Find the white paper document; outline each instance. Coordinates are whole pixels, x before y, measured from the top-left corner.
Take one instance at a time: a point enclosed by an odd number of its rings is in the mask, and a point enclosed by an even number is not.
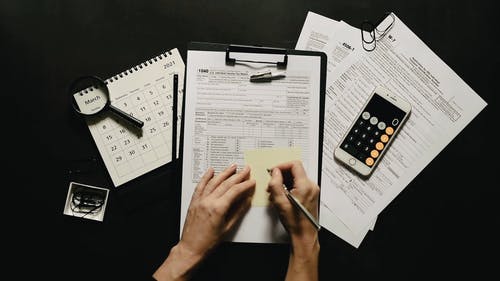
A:
[[[300,148],[305,169],[312,180],[318,181],[319,140],[318,136],[320,124],[319,110],[320,102],[320,70],[321,56],[289,55],[285,78],[266,83],[250,83],[250,75],[270,68],[276,70],[273,66],[258,64],[237,64],[233,66],[225,64],[225,52],[189,50],[187,57],[186,103],[185,110],[181,214],[181,229],[184,222],[192,194],[203,173],[212,166],[217,174],[232,163],[237,163],[241,169],[245,163],[244,152],[252,149],[280,147],[295,147]],[[229,240],[239,242],[286,242],[288,237],[271,205],[257,204],[252,206],[233,235]]]
[[[328,57],[327,68],[327,82],[332,76],[332,72],[336,70],[336,66],[340,64],[351,55],[356,48],[361,48],[361,43],[354,40],[351,40],[355,38],[345,38],[345,36],[352,36],[353,33],[344,31],[345,28],[349,31],[357,31],[358,33],[356,39],[359,39],[359,29],[353,27],[342,21],[336,21],[312,12],[308,12],[303,27],[296,45],[295,49],[303,50],[320,51],[325,53]],[[336,34],[339,30],[341,34]]]
[[[312,12],[308,12],[307,16],[299,38],[295,48],[306,50],[321,51],[327,54],[328,59],[327,68],[327,86],[333,74],[337,70],[337,66],[345,60],[353,53],[356,48],[361,48],[361,43],[354,40],[359,38],[359,32],[355,39],[352,31],[360,31],[341,21],[336,21]],[[358,233],[352,232],[328,207],[324,202],[321,202],[320,211],[320,224],[325,228],[350,244],[357,249],[370,228],[372,231],[376,222],[376,217],[370,226]],[[325,111],[324,128],[324,133],[322,175],[322,180],[321,185],[331,182],[332,173],[330,168],[333,164],[333,146],[332,139],[333,128],[329,127],[331,121],[327,117],[331,115]],[[333,97],[326,95],[325,100],[325,110],[326,110],[333,107]],[[321,199],[327,196],[323,190],[321,190]]]
[[[338,61],[333,68],[329,68],[325,108],[323,168],[321,191],[322,204],[328,208],[350,231],[347,239],[343,228],[337,223],[332,232],[348,242],[365,233],[376,217],[432,160],[487,104],[452,70],[421,41],[396,15],[392,29],[377,43],[375,51],[367,52],[361,48],[361,35],[358,29],[344,27],[339,29],[338,24],[331,24],[336,31],[322,47],[328,55],[329,65],[335,55],[340,53],[343,59]],[[412,105],[412,114],[369,180],[363,180],[333,160],[333,151],[373,89],[379,85],[384,86],[396,94],[408,100]],[[327,29],[319,30],[309,27],[317,33],[327,33]]]

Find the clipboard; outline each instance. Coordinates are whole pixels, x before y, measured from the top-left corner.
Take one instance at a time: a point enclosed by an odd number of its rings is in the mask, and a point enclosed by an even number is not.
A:
[[[238,127],[239,120],[246,120],[246,113],[255,116],[260,112],[253,102],[260,99],[264,105],[263,115],[272,115],[277,107],[277,115],[295,114],[291,112],[297,107],[297,116],[308,116],[313,122],[298,129],[284,126],[273,130],[296,136],[301,145],[314,157],[310,157],[314,172],[311,178],[319,184],[321,180],[323,141],[324,106],[325,102],[327,55],[322,52],[230,44],[191,42],[188,46],[182,115],[184,121],[181,127],[180,154],[180,168],[182,187],[180,226],[180,235],[195,186],[208,167],[212,167],[218,172],[217,165],[221,168],[236,162],[243,168],[241,150],[248,148],[248,138],[244,131],[246,126]],[[289,238],[272,206],[252,207],[226,241],[258,243],[287,243]],[[256,89],[245,84],[249,73],[256,73],[265,69],[287,70],[287,77],[281,81],[273,81],[269,83],[259,83]],[[245,113],[231,111],[226,106],[217,104],[221,102],[230,105],[240,102],[244,103]],[[255,144],[257,148],[272,146],[274,139]],[[259,121],[249,117],[248,126],[254,128]],[[295,86],[303,97],[297,97],[290,94]],[[219,128],[211,135],[205,135],[211,128]],[[300,140],[304,132],[315,132]],[[306,70],[302,70],[299,66],[305,66],[304,69],[312,69],[310,77]],[[291,124],[292,120],[279,120],[283,124]],[[229,129],[230,136],[224,135],[226,124]],[[278,92],[282,94],[275,99],[273,95]],[[236,142],[235,152],[230,150]],[[259,91],[269,86],[273,89]],[[259,94],[254,96],[250,95],[250,91]],[[290,126],[296,126],[303,123],[298,122]],[[294,140],[292,136],[289,145],[293,144]],[[306,110],[300,111],[304,103]],[[277,138],[276,143],[284,141]],[[232,147],[226,151],[222,151],[227,147]],[[236,125],[231,120],[237,119]],[[228,94],[229,89],[234,92]],[[261,139],[267,138],[263,134]],[[290,70],[293,74],[288,76]]]

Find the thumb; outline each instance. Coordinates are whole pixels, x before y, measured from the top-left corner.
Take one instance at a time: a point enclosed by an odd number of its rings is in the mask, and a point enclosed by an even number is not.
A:
[[[284,203],[288,201],[288,200],[284,191],[283,186],[283,176],[281,170],[278,168],[274,168],[271,173],[271,179],[269,182],[267,190],[270,194],[270,197],[271,201],[276,203],[279,205]]]

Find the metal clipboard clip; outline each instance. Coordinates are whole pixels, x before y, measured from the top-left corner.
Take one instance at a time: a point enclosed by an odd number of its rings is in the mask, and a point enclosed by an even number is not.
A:
[[[275,64],[279,68],[286,68],[288,61],[288,53],[286,49],[250,46],[238,45],[229,45],[226,49],[226,56],[225,60],[227,65],[234,65],[238,62],[262,63],[269,64]],[[268,54],[274,54],[283,55],[283,61],[261,61],[257,60],[237,59],[230,56],[231,52],[238,53],[245,53]]]

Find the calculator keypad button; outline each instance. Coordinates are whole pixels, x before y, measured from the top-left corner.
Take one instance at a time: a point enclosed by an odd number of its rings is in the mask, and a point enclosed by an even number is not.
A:
[[[365,164],[369,166],[372,166],[374,163],[374,159],[370,157],[367,157],[365,161]]]
[[[383,134],[380,138],[380,139],[383,143],[387,143],[389,139],[389,136],[385,134]]]
[[[342,144],[342,148],[352,156],[351,160],[355,161],[356,160],[360,161],[371,167],[374,165],[376,159],[380,158],[382,151],[394,133],[394,127],[389,126],[394,122],[398,123],[400,120],[394,121],[396,119],[382,120],[375,115],[368,111],[364,111],[361,115]]]
[[[385,133],[388,135],[392,135],[394,133],[394,129],[392,127],[388,127],[385,129]]]
[[[384,151],[396,132],[397,128],[401,125],[401,117],[385,111],[383,107],[376,107],[368,105],[359,116],[357,120],[354,120],[354,124],[341,145],[344,150],[352,156],[352,158],[371,167],[380,159]]]

